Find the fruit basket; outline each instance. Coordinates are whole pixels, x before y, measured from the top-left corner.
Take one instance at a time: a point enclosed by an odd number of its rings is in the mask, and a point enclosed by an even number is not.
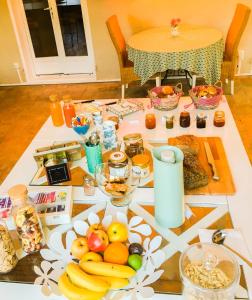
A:
[[[189,90],[189,94],[192,99],[194,104],[197,109],[209,110],[218,107],[220,101],[221,101],[223,93],[222,84],[220,80],[213,85],[205,85],[197,86]]]
[[[149,91],[148,90],[149,98],[150,96],[152,106],[156,109],[160,110],[167,111],[175,109],[178,105],[180,97],[183,95],[182,86],[181,82],[180,84],[179,82],[176,86],[163,86],[155,87]]]

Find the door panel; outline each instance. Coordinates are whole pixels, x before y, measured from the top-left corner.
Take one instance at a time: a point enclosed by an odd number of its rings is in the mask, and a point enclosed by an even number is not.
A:
[[[34,53],[34,56],[38,58],[45,57],[49,57],[58,56],[58,53],[55,39],[49,7],[48,0],[23,0],[24,8],[31,39]]]

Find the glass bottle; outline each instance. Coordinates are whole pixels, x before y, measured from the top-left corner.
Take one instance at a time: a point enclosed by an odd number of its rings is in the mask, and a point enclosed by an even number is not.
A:
[[[13,242],[11,238],[7,227],[4,220],[0,219],[0,274],[4,274],[8,273],[13,270],[18,262],[18,260]]]
[[[76,115],[75,111],[75,107],[74,106],[72,102],[71,104],[71,97],[68,95],[64,95],[63,98],[64,104],[63,109],[65,120],[66,126],[70,128],[72,127],[72,117],[73,119]]]
[[[21,185],[16,185],[9,189],[8,193],[11,199],[13,207],[12,212],[13,219],[16,226],[17,232],[21,241],[23,251],[28,254],[39,251],[44,245],[44,240],[42,228],[39,217],[33,204],[29,199],[27,189],[25,185],[19,184]]]
[[[50,109],[52,121],[54,126],[58,127],[63,125],[64,123],[64,122],[61,105],[59,101],[59,99],[57,95],[51,95],[49,96],[50,104]]]

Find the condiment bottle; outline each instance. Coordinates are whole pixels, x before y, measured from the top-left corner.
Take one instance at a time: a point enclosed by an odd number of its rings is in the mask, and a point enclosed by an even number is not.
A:
[[[9,189],[8,193],[11,199],[13,206],[12,213],[14,221],[16,226],[17,232],[21,241],[23,251],[29,254],[40,250],[44,244],[43,232],[42,229],[39,217],[36,211],[35,207],[30,201],[28,197],[28,192],[26,186],[19,184],[21,185],[16,185]]]
[[[207,118],[205,114],[206,113],[200,112],[202,113],[198,113],[196,119],[196,124],[197,128],[205,128],[206,126],[206,118]]]
[[[225,124],[225,115],[224,111],[216,111],[214,115],[214,126],[219,127],[223,127]]]
[[[68,95],[64,95],[63,98],[64,104],[63,109],[65,120],[66,126],[70,128],[72,127],[72,120],[76,115],[74,106],[71,102],[71,97]]]
[[[145,115],[145,125],[147,129],[155,129],[156,127],[156,119],[155,114],[151,113],[149,113]]]
[[[184,128],[186,128],[190,126],[190,116],[189,112],[183,111],[185,112],[181,112],[180,117],[180,126]]]
[[[51,95],[49,96],[50,104],[50,109],[52,121],[54,126],[58,127],[63,125],[64,123],[63,115],[62,110],[61,103],[60,105],[59,99],[57,95]]]
[[[14,246],[7,227],[4,220],[0,219],[0,274],[4,274],[8,273],[14,269],[18,261],[18,260]]]
[[[169,115],[167,116],[166,117],[166,129],[172,129],[174,125],[174,116],[173,115]]]

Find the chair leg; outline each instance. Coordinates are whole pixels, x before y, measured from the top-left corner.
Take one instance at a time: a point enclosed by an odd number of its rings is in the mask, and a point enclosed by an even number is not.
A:
[[[122,84],[121,87],[121,98],[124,99],[125,99],[125,84]]]
[[[154,79],[156,79],[156,87],[161,86],[161,76],[162,75],[158,76]]]
[[[234,95],[234,80],[231,80],[230,83],[230,87],[231,95]]]
[[[196,75],[192,75],[192,87],[193,89],[196,85],[196,81],[197,77]]]

